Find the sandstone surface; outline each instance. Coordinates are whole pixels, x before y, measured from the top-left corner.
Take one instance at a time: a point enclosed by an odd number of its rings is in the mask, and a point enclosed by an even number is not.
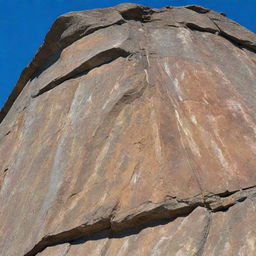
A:
[[[137,255],[167,256],[180,255],[213,256],[256,255],[256,35],[221,14],[199,6],[171,7],[156,9],[134,4],[122,4],[111,8],[68,13],[61,16],[54,22],[43,43],[30,64],[25,69],[0,114],[0,256],[85,256],[114,256]]]

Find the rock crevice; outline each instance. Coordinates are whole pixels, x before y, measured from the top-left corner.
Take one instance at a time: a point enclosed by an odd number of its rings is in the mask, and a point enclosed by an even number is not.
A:
[[[162,221],[172,221],[177,218],[187,216],[198,207],[204,207],[209,211],[209,215],[207,218],[207,223],[204,229],[198,250],[195,255],[202,256],[205,244],[209,233],[213,212],[226,211],[231,207],[247,199],[256,198],[256,186],[251,188],[243,189],[239,191],[229,192],[225,195],[221,194],[209,194],[203,198],[199,196],[187,199],[183,199],[167,197],[165,201],[159,203],[147,202],[135,209],[131,209],[128,216],[127,211],[116,216],[115,217],[116,209],[116,205],[112,209],[108,209],[109,215],[99,219],[92,220],[77,227],[67,231],[57,234],[50,234],[37,243],[34,248],[25,254],[25,256],[34,256],[48,247],[64,243],[70,243],[80,239],[84,239],[88,240],[92,236],[96,234],[107,230],[113,236],[118,233],[127,232],[133,229],[143,229],[153,224],[156,225],[158,220],[160,224]],[[92,213],[91,216],[94,216],[98,214]]]

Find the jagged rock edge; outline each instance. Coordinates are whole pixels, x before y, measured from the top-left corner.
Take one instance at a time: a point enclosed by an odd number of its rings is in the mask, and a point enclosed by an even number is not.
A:
[[[112,234],[122,232],[129,229],[142,227],[144,228],[153,221],[160,220],[167,220],[170,222],[179,217],[185,217],[187,216],[198,207],[202,207],[207,209],[211,215],[205,228],[204,233],[204,238],[201,246],[196,255],[201,256],[204,248],[204,244],[206,243],[210,227],[212,215],[216,212],[224,211],[225,212],[233,206],[247,199],[256,197],[256,186],[245,188],[238,191],[229,192],[227,191],[228,196],[222,193],[218,194],[212,194],[210,193],[203,198],[200,195],[189,199],[180,199],[173,197],[168,198],[164,201],[159,203],[146,202],[135,210],[135,211],[123,217],[119,220],[115,219],[116,205],[112,208],[111,213],[106,217],[100,219],[92,220],[88,223],[81,224],[81,225],[72,229],[56,234],[50,234],[44,237],[28,252],[23,256],[34,256],[48,247],[65,243],[73,242],[82,238],[88,238],[100,232],[107,230],[111,231]],[[215,209],[211,206],[213,202],[209,202],[209,199],[217,200],[222,198],[229,198],[237,194],[237,199],[227,205],[224,205]],[[145,204],[149,209],[146,211],[140,211],[139,208],[145,208]],[[181,207],[174,207],[178,204]],[[242,195],[246,192],[246,196]]]
[[[3,107],[0,111],[0,124],[4,119],[7,114],[15,101],[27,83],[33,76],[38,70],[42,66],[34,64],[37,62],[40,55],[42,51],[47,51],[47,37],[51,32],[56,22],[64,16],[60,16],[54,23],[49,31],[46,36],[44,43],[40,47],[36,54],[29,65],[23,70],[18,81]],[[255,47],[251,47],[248,41],[242,41],[235,37],[226,33],[219,28],[219,35],[231,42],[236,46],[241,46],[253,52],[256,52]],[[82,36],[75,39],[75,40],[68,44],[63,48],[59,47],[59,49],[54,50],[60,51],[75,41],[80,39],[82,37],[90,34],[100,29],[103,29],[110,26],[117,24],[122,24],[126,22],[125,17],[128,21],[132,16],[127,16],[127,12],[122,12],[117,9],[124,19],[112,24],[105,26],[100,26],[87,31],[88,33],[83,34]],[[155,11],[147,7],[141,5],[137,5],[138,8],[142,10],[141,15],[142,22],[145,17],[145,22],[148,22],[148,15]],[[192,10],[198,13],[205,14],[207,15],[209,9],[199,6],[194,5],[185,6],[183,7]],[[203,32],[207,32],[214,33],[214,31],[210,31],[207,29],[192,25],[191,29],[197,30]],[[209,19],[218,27],[214,20],[208,16]],[[115,9],[115,7],[112,8]],[[45,63],[45,61],[42,62]]]

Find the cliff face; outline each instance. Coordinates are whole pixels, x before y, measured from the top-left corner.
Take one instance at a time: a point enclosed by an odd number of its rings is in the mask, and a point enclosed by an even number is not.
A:
[[[224,16],[199,6],[190,6],[175,8],[152,9],[134,4],[123,4],[112,8],[69,13],[58,18],[47,35],[45,41],[30,64],[23,72],[14,90],[1,112],[0,139],[0,256],[34,255],[47,256],[77,256],[81,255],[104,256],[143,255],[162,256],[183,255],[212,256],[255,255],[256,247],[256,79],[256,36],[252,33]]]

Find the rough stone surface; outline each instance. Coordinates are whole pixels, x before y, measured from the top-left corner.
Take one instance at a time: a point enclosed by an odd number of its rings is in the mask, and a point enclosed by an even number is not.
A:
[[[256,245],[256,204],[256,124],[256,36],[252,33],[224,16],[199,6],[171,7],[154,9],[134,4],[123,4],[111,8],[64,14],[56,20],[33,60],[24,71],[0,114],[0,255],[7,256],[32,255],[49,256],[80,256],[88,255],[97,256],[150,255],[154,256],[179,255],[228,255],[255,255]]]

